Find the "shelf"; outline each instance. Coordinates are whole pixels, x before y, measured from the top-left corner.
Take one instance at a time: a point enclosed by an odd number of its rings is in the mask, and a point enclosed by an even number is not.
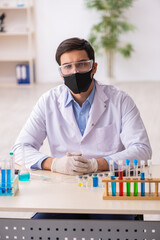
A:
[[[27,6],[19,7],[15,6],[1,7],[0,6],[0,10],[25,10],[29,8],[32,8],[33,6],[34,5],[29,5]]]
[[[11,79],[11,78],[16,80],[16,73],[15,68],[17,64],[25,64],[29,65],[30,69],[29,76],[30,74],[30,83],[33,83],[35,78],[34,74],[36,73],[34,71],[36,59],[35,46],[35,38],[34,19],[35,21],[34,14],[34,8],[35,0],[26,0],[24,3],[25,5],[21,7],[16,5],[15,1],[8,0],[8,3],[3,2],[0,0],[0,14],[4,12],[6,14],[6,18],[4,20],[4,26],[5,32],[0,32],[0,69],[1,67],[0,75],[0,79]]]
[[[35,59],[33,56],[33,58],[25,57],[5,57],[7,58],[3,57],[4,58],[0,57],[0,62],[28,62]]]
[[[0,32],[0,37],[4,37],[13,36],[27,36],[33,34],[33,30],[32,32],[30,31],[28,32],[2,32],[4,33]]]

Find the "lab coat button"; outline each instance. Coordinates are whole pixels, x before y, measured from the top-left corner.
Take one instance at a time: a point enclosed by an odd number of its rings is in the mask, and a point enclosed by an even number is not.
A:
[[[93,122],[91,126],[94,126],[94,124]]]

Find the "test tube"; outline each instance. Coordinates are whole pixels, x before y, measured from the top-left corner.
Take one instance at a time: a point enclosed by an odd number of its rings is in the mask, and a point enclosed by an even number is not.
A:
[[[147,161],[148,165],[148,179],[151,180],[152,178],[152,161],[150,160]],[[149,181],[149,193],[150,197],[152,193],[151,187],[151,183]]]
[[[134,159],[134,169],[133,174],[134,180],[137,180],[138,178],[138,160],[136,159]],[[138,182],[134,182],[134,196],[138,196]]]
[[[11,163],[11,176],[13,177],[15,174],[15,163],[14,154],[15,153],[11,152],[8,154],[10,155]]]
[[[2,163],[1,170],[1,189],[3,195],[5,193],[6,185],[6,163],[5,159],[3,159],[1,165]]]
[[[146,161],[142,160],[140,162],[141,171],[140,176],[141,176],[141,180],[145,180],[145,162]],[[141,196],[145,196],[145,183],[141,182]]]
[[[109,160],[110,175],[111,179],[111,180],[115,180],[114,165],[114,164],[113,160]],[[111,182],[112,194],[112,196],[116,196],[116,183],[115,182]]]
[[[126,159],[126,179],[130,179],[130,160],[128,159]],[[130,196],[130,182],[127,182],[126,184],[127,196]]]
[[[119,180],[123,180],[123,160],[119,160],[118,163],[118,172]],[[119,196],[123,196],[123,182],[120,182],[119,185]]]
[[[11,159],[9,158],[10,159],[6,159],[6,163],[7,167],[6,166],[7,178],[7,193],[11,193]]]

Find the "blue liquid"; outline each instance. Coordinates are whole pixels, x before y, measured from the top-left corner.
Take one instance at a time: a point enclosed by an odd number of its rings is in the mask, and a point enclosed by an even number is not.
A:
[[[116,183],[114,182],[111,183],[112,191],[112,196],[116,196]],[[111,180],[115,180],[115,176],[111,176]]]
[[[145,196],[145,183],[141,183],[141,196]],[[141,172],[140,177],[141,175],[141,180],[145,180],[145,173],[143,172]]]
[[[93,176],[93,187],[98,187],[98,177],[97,176]]]
[[[5,169],[1,169],[1,187],[2,193],[5,193]]]
[[[11,193],[11,169],[7,169],[7,193]]]
[[[26,174],[20,174],[18,175],[19,181],[29,181],[30,179],[30,174],[28,173],[24,173]]]

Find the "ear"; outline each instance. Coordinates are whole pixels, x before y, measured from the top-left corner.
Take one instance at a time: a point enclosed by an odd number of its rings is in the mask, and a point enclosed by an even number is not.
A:
[[[95,62],[93,66],[93,68],[92,73],[95,74],[96,73],[98,64]]]

